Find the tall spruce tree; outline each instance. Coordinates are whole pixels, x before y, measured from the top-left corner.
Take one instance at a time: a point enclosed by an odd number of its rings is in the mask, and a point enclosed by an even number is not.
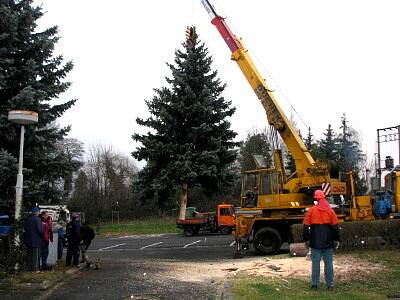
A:
[[[155,201],[156,205],[162,208],[168,206],[177,188],[181,190],[181,214],[186,205],[187,190],[196,185],[201,185],[208,190],[218,192],[222,190],[223,186],[232,183],[235,175],[231,168],[238,154],[235,148],[240,145],[232,140],[237,134],[230,129],[231,123],[226,119],[233,115],[235,108],[231,108],[231,103],[221,96],[226,86],[217,77],[217,71],[212,69],[212,60],[205,45],[199,41],[194,27],[190,27],[186,42],[182,44],[184,50],[175,50],[175,64],[168,64],[172,74],[172,78],[165,78],[169,86],[155,89],[155,94],[151,100],[146,102],[151,116],[146,119],[137,118],[136,122],[140,125],[153,129],[148,134],[133,134],[133,140],[142,144],[132,154],[137,160],[146,160],[147,164],[138,175],[137,188],[142,196],[147,198],[142,201],[149,201],[150,195]]]
[[[308,133],[306,138],[304,140],[305,145],[307,148],[307,149],[311,150],[311,148],[313,145],[313,137],[311,132],[311,128],[309,126],[308,131]]]
[[[319,147],[320,159],[329,160],[331,160],[337,162],[338,160],[338,149],[336,135],[330,123],[324,134],[324,139],[322,139],[319,143]]]
[[[317,142],[315,140],[313,135],[311,131],[311,127],[308,127],[308,133],[306,139],[304,139],[304,141],[305,145],[310,152],[312,156],[314,159],[318,159],[320,156],[320,151],[319,151]]]
[[[363,194],[367,191],[367,186],[366,181],[363,175],[365,168],[366,163],[365,154],[362,152],[359,140],[357,131],[348,125],[348,121],[344,113],[341,119],[341,127],[340,125],[341,133],[337,136],[338,148],[338,162],[340,170],[345,173],[351,171],[353,172],[354,177],[356,185],[356,194]]]
[[[62,185],[61,181],[65,168],[65,162],[61,161],[56,149],[57,141],[62,140],[71,127],[58,128],[55,121],[74,104],[76,100],[65,101],[64,103],[52,104],[52,99],[58,99],[61,93],[67,90],[71,83],[64,79],[72,69],[72,62],[63,63],[63,56],[53,56],[54,47],[59,39],[57,25],[41,31],[37,31],[37,20],[43,16],[42,8],[34,5],[32,0],[1,0],[0,5],[0,147],[12,156],[2,155],[3,159],[7,158],[9,163],[19,156],[19,126],[9,122],[7,117],[10,110],[21,109],[36,111],[39,115],[38,125],[26,126],[24,162],[24,203],[45,202],[58,201],[62,194]],[[11,197],[8,186],[1,186],[1,190],[7,189],[8,193],[0,197]],[[14,181],[16,181],[16,169],[14,169]]]

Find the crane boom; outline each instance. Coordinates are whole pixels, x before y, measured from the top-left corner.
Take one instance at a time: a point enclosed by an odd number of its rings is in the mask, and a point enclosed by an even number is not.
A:
[[[261,75],[254,64],[248,52],[244,47],[242,43],[232,32],[223,18],[217,14],[214,8],[208,0],[200,0],[212,19],[211,23],[215,26],[231,51],[232,55],[232,59],[236,62],[253,90],[261,102],[265,110],[269,124],[273,126],[278,131],[280,135],[295,161],[297,176],[301,177],[306,177],[310,175],[310,169],[315,168],[315,162],[313,158],[296,130],[286,116],[283,110],[274,97],[273,92],[268,86],[266,82]]]
[[[281,248],[283,242],[291,242],[291,225],[303,222],[305,209],[313,205],[312,193],[320,188],[326,194],[332,196],[332,200],[340,204],[347,195],[347,183],[341,181],[341,176],[334,164],[319,160],[315,162],[297,131],[288,119],[265,81],[260,74],[243,44],[232,32],[223,18],[217,14],[214,8],[208,0],[201,0],[212,20],[211,22],[217,29],[231,51],[231,57],[238,65],[253,90],[263,105],[269,123],[280,135],[295,161],[296,173],[286,178],[280,151],[274,151],[275,166],[271,168],[258,167],[254,170],[247,170],[242,173],[241,184],[241,209],[236,212],[236,219],[235,238],[238,257],[242,255],[240,250],[249,248],[249,244],[253,244],[254,249],[260,253],[268,255],[277,253]],[[348,220],[373,220],[371,196],[355,196],[353,173],[349,171],[351,191],[351,208],[340,207],[341,218]],[[391,192],[396,186],[395,174],[391,174],[387,181],[391,183]],[[386,211],[385,201],[383,198],[375,202]],[[396,206],[400,205],[397,199]]]

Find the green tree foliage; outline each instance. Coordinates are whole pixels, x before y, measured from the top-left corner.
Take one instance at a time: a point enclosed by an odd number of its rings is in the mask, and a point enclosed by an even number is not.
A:
[[[335,173],[340,172],[343,180],[346,180],[346,175],[349,171],[353,171],[356,187],[356,193],[360,195],[365,193],[367,189],[365,178],[363,176],[363,171],[365,170],[366,158],[361,149],[361,145],[359,139],[358,132],[349,126],[344,114],[341,119],[340,133],[336,135],[330,123],[324,134],[324,138],[317,142],[314,141],[310,127],[307,137],[303,139],[306,146],[310,151],[314,159],[317,160],[328,161],[333,169]],[[295,168],[292,156],[286,151],[284,156],[286,159],[286,168],[291,172],[295,171]]]
[[[265,162],[268,167],[271,167],[272,163],[271,147],[270,135],[266,128],[263,131],[259,132],[255,130],[248,132],[247,136],[245,140],[242,144],[240,148],[239,156],[239,160],[241,171],[256,169],[256,165],[253,158],[253,155],[261,155],[264,159]]]
[[[282,151],[283,155],[283,158],[287,175],[290,175],[296,172],[296,168],[294,159],[290,152],[288,150],[286,146],[284,146]]]
[[[340,133],[336,135],[330,123],[324,134],[324,138],[318,142],[318,149],[314,158],[320,160],[329,161],[335,169],[342,174],[342,179],[348,181],[346,178],[349,171],[353,172],[356,185],[356,193],[361,194],[365,193],[367,189],[366,182],[362,175],[365,168],[366,158],[361,149],[361,145],[357,131],[349,126],[344,114],[341,119]]]
[[[310,150],[312,148],[313,144],[313,137],[311,132],[311,128],[309,126],[308,131],[308,133],[306,138],[304,140],[305,146]]]
[[[337,139],[334,131],[330,123],[324,134],[325,138],[320,141],[318,146],[319,152],[319,157],[316,158],[327,160],[338,161],[338,150]]]
[[[315,159],[320,158],[321,154],[320,153],[320,149],[319,149],[317,141],[315,140],[310,127],[308,129],[308,133],[306,139],[304,139],[304,141],[305,145],[310,152],[313,158]]]
[[[183,44],[184,50],[175,50],[175,64],[168,64],[173,76],[166,79],[168,86],[156,89],[153,98],[146,103],[151,116],[146,119],[138,118],[135,122],[152,130],[146,134],[133,133],[133,140],[142,144],[132,154],[137,160],[146,160],[147,164],[138,176],[137,189],[148,205],[151,198],[155,204],[161,208],[170,205],[176,189],[185,184],[190,188],[196,185],[201,185],[209,191],[221,192],[224,186],[231,184],[234,180],[235,175],[231,167],[235,160],[237,154],[234,148],[240,145],[232,140],[237,134],[230,129],[231,123],[226,119],[233,115],[235,109],[231,107],[231,103],[221,96],[226,86],[217,77],[217,71],[211,69],[212,60],[205,45],[199,41],[196,32],[190,41]]]
[[[346,116],[344,114],[341,118],[341,127],[340,125],[341,133],[337,136],[338,149],[338,153],[337,160],[339,167],[340,171],[345,172],[352,171],[355,177],[356,187],[356,193],[361,194],[365,193],[367,189],[367,185],[364,176],[363,178],[363,173],[365,169],[366,162],[366,158],[361,149],[361,145],[359,139],[357,131],[349,126]]]
[[[280,137],[280,142],[282,146],[278,147],[282,149],[282,154],[285,166],[286,173],[290,176],[296,172],[296,168],[294,159],[292,155],[288,150],[286,145],[283,142],[281,138]],[[296,129],[298,133],[300,138],[303,139],[302,135],[294,119],[293,115],[291,115],[290,118],[291,125]]]
[[[71,127],[58,128],[55,121],[77,101],[73,100],[63,102],[58,100],[56,105],[52,100],[59,98],[61,93],[67,90],[71,83],[64,79],[72,69],[72,62],[63,63],[63,56],[53,56],[54,47],[59,39],[57,26],[53,26],[42,31],[37,31],[37,20],[43,16],[42,8],[33,5],[33,0],[9,0],[0,2],[0,142],[0,148],[5,149],[13,158],[18,158],[20,130],[18,126],[8,121],[8,111],[15,109],[22,109],[34,111],[39,114],[39,124],[26,127],[24,165],[24,199],[25,203],[57,201],[63,196],[62,186],[59,182],[65,174],[63,166],[67,163],[60,158],[56,148],[57,143],[64,138]],[[1,186],[2,191],[9,186]]]
[[[15,187],[16,159],[12,155],[6,151],[0,148],[0,204],[9,205],[11,201],[10,200],[13,196],[15,191],[10,188]]]

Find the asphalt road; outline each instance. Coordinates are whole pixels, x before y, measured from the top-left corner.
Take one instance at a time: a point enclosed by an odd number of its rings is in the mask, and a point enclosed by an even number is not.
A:
[[[236,248],[233,235],[205,235],[186,237],[180,234],[166,234],[162,235],[151,235],[129,236],[114,238],[96,238],[91,245],[89,252],[89,257],[102,261],[100,270],[85,269],[70,279],[60,284],[50,291],[43,293],[33,293],[30,298],[37,299],[171,299],[214,299],[217,292],[218,284],[212,281],[187,280],[184,278],[180,280],[166,276],[172,270],[166,270],[166,265],[170,266],[179,263],[184,263],[190,268],[191,263],[205,262],[215,264],[222,260],[231,259]],[[17,292],[13,295],[13,299],[27,299]]]

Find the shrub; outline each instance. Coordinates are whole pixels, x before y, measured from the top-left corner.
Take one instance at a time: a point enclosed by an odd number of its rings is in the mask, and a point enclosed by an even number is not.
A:
[[[339,224],[341,241],[340,248],[345,250],[360,249],[360,248],[367,249],[386,249],[400,247],[400,219],[394,220],[386,220],[364,221],[355,221],[343,222]],[[294,243],[302,242],[303,224],[296,224],[291,227],[292,236]]]

